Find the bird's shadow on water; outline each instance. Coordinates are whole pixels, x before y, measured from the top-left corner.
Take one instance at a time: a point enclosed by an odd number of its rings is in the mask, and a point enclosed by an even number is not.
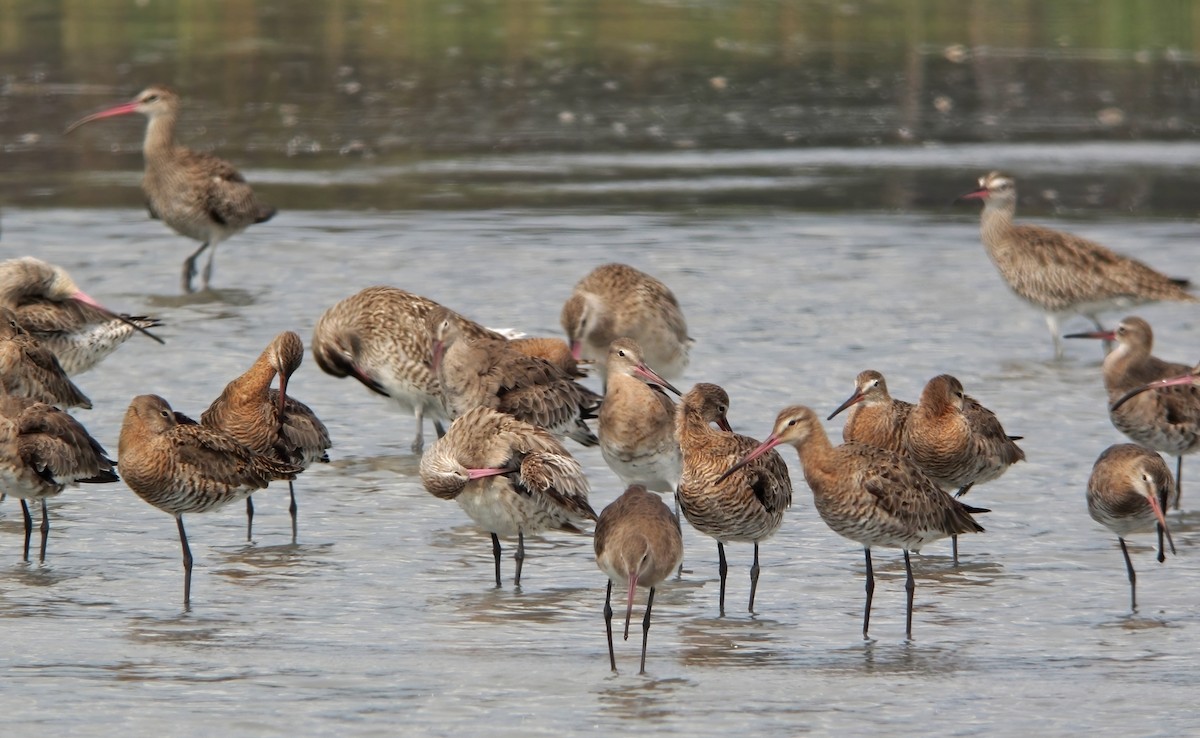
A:
[[[623,671],[619,662],[618,673],[613,673],[604,681],[598,699],[608,714],[621,718],[643,721],[662,721],[670,718],[678,713],[680,692],[694,685],[693,681],[679,677],[657,678],[653,676],[652,653],[648,657],[647,674],[641,675],[637,674],[639,662],[636,654]]]
[[[679,623],[679,636],[683,644],[679,659],[686,665],[709,667],[777,665],[790,662],[792,658],[780,640],[783,636],[783,623],[756,615],[747,617],[740,613],[726,617],[691,618]]]
[[[335,469],[344,474],[353,475],[372,472],[385,471],[391,472],[401,476],[415,478],[419,476],[420,455],[408,452],[366,457],[350,457],[335,459],[328,465],[330,469]]]
[[[209,305],[227,306],[240,308],[257,303],[261,296],[245,289],[231,288],[220,289],[206,288],[195,292],[167,295],[152,294],[145,297],[147,305],[154,308],[180,308]]]
[[[283,584],[293,580],[311,576],[328,568],[341,566],[337,561],[328,558],[333,552],[333,543],[311,544],[287,544],[277,545],[243,545],[232,551],[218,551],[222,561],[212,572],[236,584],[258,587],[274,583]]]
[[[458,614],[464,622],[473,624],[514,622],[527,623],[558,623],[577,620],[595,613],[582,611],[581,603],[586,602],[593,591],[591,587],[559,587],[552,589],[523,589],[509,584],[501,588],[491,587],[473,592],[463,592],[445,597],[437,597],[437,606]]]

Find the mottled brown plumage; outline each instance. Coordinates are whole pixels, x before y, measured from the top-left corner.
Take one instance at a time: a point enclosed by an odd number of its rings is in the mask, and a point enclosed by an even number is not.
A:
[[[815,506],[821,518],[835,532],[864,546],[867,577],[863,635],[867,638],[874,583],[870,549],[875,546],[902,548],[905,560],[907,601],[906,634],[910,639],[914,587],[909,551],[918,552],[926,544],[951,535],[984,531],[970,515],[988,511],[966,506],[943,491],[910,459],[885,449],[853,442],[833,447],[815,411],[803,406],[791,406],[780,412],[769,437],[730,470],[739,470],[780,444],[789,443],[797,449],[806,481],[812,491]]]
[[[55,355],[67,375],[79,374],[93,367],[115,350],[135,332],[141,332],[157,341],[163,342],[146,329],[160,325],[159,319],[142,316],[117,315],[81,291],[64,269],[30,256],[0,262],[0,306],[13,310],[19,324]]]
[[[947,490],[958,490],[958,497],[964,494],[974,485],[996,479],[1012,465],[1025,459],[1024,452],[1014,443],[1018,438],[1007,435],[994,413],[964,393],[961,383],[951,375],[938,375],[927,383],[918,402],[911,412],[904,437],[904,451],[931,479]]]
[[[643,639],[639,674],[644,672],[650,617],[656,586],[682,563],[683,545],[678,519],[661,500],[641,485],[628,486],[624,493],[602,511],[595,529],[594,548],[597,566],[608,576],[604,612],[611,669],[616,672],[615,654],[613,646],[611,596],[614,583],[627,588],[627,599],[624,636],[628,640],[630,618],[637,587],[649,588],[649,592],[643,624]],[[613,366],[610,359],[609,366],[610,374]]]
[[[646,362],[668,380],[679,378],[688,364],[692,339],[688,336],[687,325],[677,299],[668,287],[656,278],[627,265],[614,263],[597,267],[577,283],[571,296],[563,306],[560,319],[575,356],[596,361],[601,377],[606,374],[604,366],[611,341],[623,337],[633,338],[642,348]]]
[[[327,449],[332,446],[327,429],[310,408],[286,394],[287,381],[302,363],[304,350],[302,340],[291,330],[277,335],[249,369],[227,385],[222,393],[201,416],[202,425],[219,428],[255,452],[304,469],[316,462],[328,462]],[[292,520],[293,544],[297,536],[297,510],[293,483],[289,481],[290,501],[289,508]],[[247,495],[247,540],[252,536],[253,507],[251,497]],[[270,387],[276,375],[280,377],[280,390]]]
[[[255,452],[220,429],[197,424],[172,410],[167,401],[157,395],[140,395],[131,401],[121,429],[118,454],[119,469],[126,484],[143,500],[176,518],[182,547],[185,573],[184,605],[189,606],[192,559],[182,521],[182,514],[208,512],[241,500],[256,490],[265,488],[272,480],[293,480],[302,468]]]
[[[1071,334],[1067,337],[1092,338],[1115,340],[1116,346],[1105,358],[1102,368],[1103,380],[1109,403],[1109,417],[1114,427],[1135,442],[1150,449],[1177,457],[1176,484],[1178,506],[1182,488],[1182,456],[1200,450],[1200,390],[1186,382],[1163,385],[1153,392],[1139,391],[1151,383],[1188,374],[1191,369],[1187,364],[1165,361],[1153,355],[1153,332],[1147,321],[1135,316],[1128,316],[1122,320],[1114,330]]]
[[[439,421],[451,419],[442,400],[441,391],[430,364],[433,341],[428,325],[428,314],[442,306],[427,298],[392,287],[374,285],[342,300],[325,311],[317,322],[312,339],[312,353],[320,369],[335,377],[353,377],[373,392],[387,398],[402,410],[413,413],[416,421],[416,430],[411,449],[419,454],[424,447],[423,420],[427,415],[433,420],[438,436],[444,432]],[[498,334],[455,313],[453,317],[464,335],[504,338]]]
[[[1200,301],[1186,290],[1187,281],[1168,277],[1137,260],[1075,235],[1038,226],[1014,224],[1017,195],[1015,179],[999,172],[993,172],[979,179],[979,188],[963,195],[961,199],[978,199],[984,202],[981,220],[981,237],[987,253],[1011,289],[1020,297],[1044,311],[1058,357],[1063,354],[1059,328],[1061,320],[1072,315],[1086,316],[1100,330],[1099,313],[1165,300],[1188,302]]]
[[[1136,444],[1116,444],[1106,449],[1096,461],[1087,486],[1087,503],[1090,516],[1117,535],[1126,565],[1131,593],[1131,609],[1136,612],[1136,576],[1124,539],[1131,534],[1157,529],[1159,540],[1158,562],[1165,561],[1164,536],[1175,554],[1164,513],[1176,495],[1176,490],[1169,468],[1158,454]]]
[[[201,246],[184,262],[181,287],[191,293],[196,259],[208,248],[209,254],[202,276],[203,285],[207,290],[211,278],[213,259],[217,245],[253,224],[265,222],[275,215],[277,209],[260,201],[242,175],[229,163],[208,153],[194,151],[176,143],[175,132],[181,103],[178,95],[167,87],[157,85],[146,88],[130,102],[112,107],[78,120],[67,129],[67,133],[88,122],[110,117],[136,113],[146,116],[148,120],[143,146],[145,169],[142,186],[151,217],[160,219],[179,234],[201,242]]]
[[[715,384],[699,383],[681,397],[676,414],[676,436],[682,452],[682,472],[677,495],[684,517],[700,532],[718,541],[720,584],[720,613],[724,615],[724,598],[727,567],[723,545],[728,542],[753,542],[754,548],[749,609],[752,613],[759,573],[758,552],[759,543],[771,537],[780,528],[784,512],[792,503],[792,485],[785,461],[773,452],[730,475],[727,470],[758,445],[757,440],[731,432],[726,416],[729,405],[728,393]],[[713,428],[709,423],[717,423],[720,428]]]
[[[65,409],[75,407],[90,409],[93,404],[69,378],[53,354],[20,326],[14,312],[4,307],[0,307],[0,394],[27,398]]]
[[[593,417],[600,404],[600,397],[545,360],[524,354],[509,347],[507,339],[468,335],[450,309],[441,308],[430,313],[428,320],[429,329],[433,334],[432,363],[448,414],[455,418],[476,407],[488,407],[575,440],[585,446],[597,445],[598,440],[583,420]]]
[[[567,375],[573,378],[583,378],[588,376],[587,366],[595,362],[576,358],[572,353],[569,345],[561,339],[549,337],[521,337],[508,340],[510,347],[526,355],[542,359],[552,364]]]
[[[640,347],[633,339],[623,338],[612,342],[607,358],[607,390],[599,411],[598,434],[603,458],[625,485],[641,484],[654,491],[673,494],[678,484],[682,469],[682,457],[675,431],[676,404],[666,395],[664,388],[677,391],[646,363]]]
[[[541,428],[486,407],[478,407],[465,413],[453,422],[445,435],[427,449],[420,460],[420,476],[428,492],[442,499],[455,500],[478,525],[491,534],[495,564],[496,587],[501,586],[499,536],[518,536],[515,582],[519,587],[524,553],[524,534],[553,530],[576,532],[598,517],[588,502],[589,485],[579,464],[552,434]]]
[[[40,560],[44,562],[49,528],[46,499],[58,495],[66,486],[79,483],[106,483],[118,481],[114,465],[103,448],[78,421],[65,412],[47,404],[26,398],[0,395],[0,492],[20,500],[25,525],[24,558],[27,562],[32,531],[32,520],[26,500],[40,500],[42,510]]]
[[[831,419],[848,408],[843,431],[843,441],[856,442],[887,449],[902,454],[905,428],[913,407],[911,403],[893,399],[890,395],[883,375],[876,370],[864,370],[857,375],[855,392],[826,418]]]

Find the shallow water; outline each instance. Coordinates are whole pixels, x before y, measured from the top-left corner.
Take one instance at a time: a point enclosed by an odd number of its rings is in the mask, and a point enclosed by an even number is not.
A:
[[[779,535],[764,544],[756,615],[744,613],[750,547],[730,546],[729,615],[717,618],[716,551],[711,540],[685,530],[685,576],[656,597],[646,676],[638,677],[636,636],[617,645],[618,675],[608,671],[602,616],[604,585],[586,536],[531,538],[521,589],[493,589],[490,544],[457,508],[424,492],[409,447],[414,425],[350,380],[334,380],[308,360],[289,387],[324,419],[334,437],[333,463],[308,471],[298,482],[300,544],[292,547],[285,498],[278,487],[256,496],[255,541],[245,544],[242,506],[186,519],[196,563],[191,611],[182,612],[180,550],[172,521],[119,484],[68,490],[51,504],[52,527],[46,564],[19,562],[20,512],[11,500],[0,505],[0,607],[6,633],[0,708],[12,733],[211,735],[216,727],[240,735],[393,735],[613,733],[794,735],[800,733],[1185,734],[1194,729],[1192,689],[1200,683],[1200,575],[1195,514],[1171,515],[1179,555],[1156,565],[1149,534],[1133,545],[1142,611],[1131,616],[1124,569],[1114,537],[1087,517],[1083,491],[1095,456],[1121,438],[1106,418],[1097,344],[1071,341],[1066,361],[1056,362],[1040,315],[1015,301],[985,258],[971,211],[925,215],[823,215],[759,208],[667,212],[564,209],[363,212],[287,211],[220,247],[212,293],[181,298],[176,283],[188,245],[139,210],[15,209],[4,211],[3,255],[31,253],[66,267],[89,294],[117,309],[161,316],[165,347],[137,337],[79,382],[97,407],[78,416],[114,454],[121,416],[132,395],[156,391],[185,413],[198,413],[284,328],[308,335],[323,309],[369,284],[385,283],[425,294],[488,324],[558,335],[557,314],[573,283],[595,265],[622,260],[656,275],[676,291],[697,342],[685,381],[715,381],[730,390],[734,429],[761,439],[781,406],[801,401],[827,413],[849,395],[858,370],[883,370],[896,397],[914,399],[928,376],[949,371],[1023,439],[1029,460],[970,494],[988,531],[962,540],[963,566],[952,568],[947,544],[933,545],[917,558],[915,641],[903,639],[903,564],[898,552],[877,550],[873,642],[861,641],[862,550],[828,530],[816,514],[792,450],[784,450],[797,489]],[[1194,224],[1160,220],[1126,219],[1059,224],[1145,258],[1164,270],[1193,277]],[[1138,311],[1155,326],[1159,354],[1187,362],[1197,323],[1190,307],[1160,304]],[[590,476],[597,510],[621,491],[596,450],[573,448]],[[504,577],[512,581],[511,546],[506,544]]]

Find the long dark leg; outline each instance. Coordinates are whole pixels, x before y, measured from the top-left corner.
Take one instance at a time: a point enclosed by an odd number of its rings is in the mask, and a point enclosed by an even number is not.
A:
[[[39,563],[44,563],[50,526],[48,520],[48,511],[46,501],[44,497],[41,501],[42,519],[40,529],[41,535],[41,539],[39,559]]]
[[[523,532],[518,531],[518,547],[514,556],[515,564],[515,586],[519,587],[525,554],[524,542],[523,537]]]
[[[290,499],[289,512],[291,516],[292,528],[292,542],[294,546],[297,542],[297,532],[298,534],[297,517],[298,508],[294,491],[293,482],[289,480],[289,489]]]
[[[750,570],[750,579],[751,583],[749,603],[748,609],[750,613],[754,612],[753,608],[760,571],[759,560],[759,545],[756,541],[754,545],[754,559],[753,564]]]
[[[1133,612],[1137,612],[1136,593],[1136,574],[1127,550],[1126,544],[1123,538],[1119,537],[1118,539],[1125,560],[1131,591],[1131,608]]]
[[[206,262],[205,266],[202,273],[202,287],[207,290],[209,288],[213,267],[213,263],[218,242],[212,242]]]
[[[645,665],[648,637],[648,633],[650,625],[651,610],[655,593],[655,589],[651,586],[649,593],[645,614],[643,620],[643,638],[640,668],[639,674],[645,674]]]
[[[1182,455],[1177,457],[1176,491],[1175,509],[1179,510],[1181,505],[1182,489]]]
[[[497,534],[493,533],[491,535],[495,567],[495,577],[496,587],[499,588],[502,586],[500,573],[501,551],[501,546]]]
[[[610,665],[613,672],[617,671],[615,660],[612,631],[612,622],[613,612],[611,606],[612,581],[610,579],[607,584],[605,605],[603,612],[605,620],[609,657],[610,655]]]
[[[906,567],[906,581],[905,586],[907,597],[906,622],[906,639],[912,640],[912,626],[913,604],[915,589],[915,582],[913,577],[909,551],[904,549],[904,559]]]
[[[184,605],[185,609],[190,608],[190,592],[193,560],[181,515],[176,517],[181,543],[185,575],[184,584]]]
[[[444,437],[446,431],[440,421],[435,419],[433,422],[435,432],[438,438]]]
[[[252,541],[252,526],[254,514],[254,507],[251,496],[246,496],[246,503],[247,529],[247,542]]]
[[[26,500],[22,498],[20,502],[24,520],[24,543],[23,560],[28,562],[29,558],[29,551],[32,529],[32,518],[29,511]]]
[[[952,547],[953,563],[956,568],[959,564],[958,545],[958,535],[954,534],[952,537]]]
[[[866,600],[863,621],[863,638],[868,640],[869,621],[875,585],[874,580],[871,555],[869,547],[864,547],[866,570]]]
[[[186,259],[183,266],[181,282],[182,289],[187,293],[195,292],[192,286],[192,281],[197,272],[195,262],[202,252],[209,247],[209,241],[204,241],[201,246]]]
[[[719,540],[718,542],[719,564],[720,587],[719,596],[719,604],[720,616],[723,617],[725,613],[724,603],[725,599],[726,583],[726,579],[728,568],[723,545]]]
[[[676,492],[674,496],[675,508],[675,520],[677,528],[682,535],[682,519],[678,492]],[[682,580],[683,564],[683,559],[681,558],[677,573],[677,580]]]
[[[975,482],[970,482],[960,488],[956,491],[955,496],[957,498],[964,496],[973,486]]]

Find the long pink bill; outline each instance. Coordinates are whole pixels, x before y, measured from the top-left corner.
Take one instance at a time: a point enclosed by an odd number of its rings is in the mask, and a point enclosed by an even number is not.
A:
[[[1179,377],[1155,381],[1129,391],[1112,404],[1110,408],[1110,412],[1114,412],[1125,403],[1134,397],[1146,391],[1168,387],[1193,384],[1197,376],[1189,373],[1189,374]]]
[[[1112,341],[1116,339],[1116,332],[1111,330],[1108,331],[1101,330],[1097,331],[1092,331],[1067,334],[1063,335],[1063,338],[1070,338],[1101,339],[1107,341]]]
[[[649,384],[658,386],[673,393],[678,396],[682,396],[682,393],[675,387],[664,379],[644,363],[641,363],[634,367],[633,373],[644,381]]]
[[[149,330],[137,325],[125,316],[116,313],[104,306],[82,291],[78,291],[70,297],[78,302],[86,304],[102,313],[107,317],[118,320],[130,326],[134,329],[161,344],[165,344],[164,340],[149,331]]]
[[[754,460],[760,457],[781,443],[780,439],[776,436],[772,435],[747,455],[747,456],[737,463],[715,480],[714,484],[718,484],[737,471],[741,469]]]
[[[1163,509],[1156,494],[1153,491],[1147,495],[1152,509],[1158,521],[1159,529],[1165,536],[1171,551],[1171,555],[1177,555],[1170,531],[1167,525]],[[1165,561],[1165,552],[1162,551],[1160,544],[1159,562]]]
[[[864,399],[864,395],[860,392],[856,390],[855,393],[835,409],[826,419],[830,420],[848,408]]]
[[[514,469],[504,468],[477,468],[475,469],[467,469],[467,475],[469,480],[475,480],[483,478],[511,473]]]
[[[638,580],[638,572],[635,570],[630,572],[629,577],[629,585],[627,597],[627,610],[625,619],[624,636],[624,640],[628,640],[630,623],[632,611]]]
[[[96,120],[123,115],[131,114],[137,112],[137,102],[129,102],[112,107],[84,117],[69,125],[65,131],[64,135],[68,135],[78,128],[85,124]]]
[[[572,356],[578,363],[582,358],[582,345],[580,341],[576,340],[570,342],[570,349]]]
[[[986,187],[982,187],[963,194],[957,197],[954,202],[956,203],[973,200],[986,200],[989,196],[989,192]]]
[[[281,372],[279,376],[278,410],[280,420],[282,421],[285,411],[285,407],[287,399],[286,390],[287,389],[288,377],[286,374]]]
[[[437,372],[444,356],[445,346],[443,341],[435,340],[432,345],[431,350],[431,361],[430,365],[432,371]]]

